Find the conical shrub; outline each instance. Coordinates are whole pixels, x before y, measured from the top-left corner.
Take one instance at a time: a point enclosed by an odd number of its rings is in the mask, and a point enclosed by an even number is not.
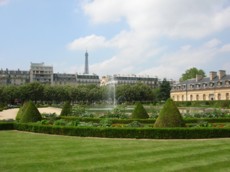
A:
[[[161,110],[157,119],[154,125],[156,127],[162,128],[167,127],[185,127],[185,124],[181,115],[173,100],[172,99],[168,99],[165,104]]]
[[[72,107],[69,101],[65,102],[61,112],[60,115],[61,116],[66,116],[71,115],[72,111]]]
[[[16,121],[18,121],[18,123],[21,119],[23,115],[23,113],[25,110],[27,106],[28,102],[24,102],[23,105],[22,105],[17,113],[16,117]]]
[[[137,104],[136,102],[136,106],[132,113],[131,117],[134,119],[145,119],[149,118],[148,114],[143,106],[139,101]]]
[[[32,101],[28,101],[30,102],[26,103],[26,105],[25,109],[22,114],[22,116],[20,120],[20,122],[24,123],[31,122],[36,122],[41,120],[42,118],[41,114],[40,113]]]

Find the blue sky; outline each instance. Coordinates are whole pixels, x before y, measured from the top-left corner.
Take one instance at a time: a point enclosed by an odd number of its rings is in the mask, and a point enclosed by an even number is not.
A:
[[[178,80],[181,75],[188,69],[192,67],[196,67],[205,71],[208,76],[210,71],[226,70],[229,74],[230,62],[230,0],[224,0],[124,0],[41,0],[0,0],[0,68],[14,70],[18,69],[25,70],[29,70],[31,62],[37,63],[43,62],[54,67],[54,72],[67,73],[83,73],[84,67],[84,54],[87,48],[89,55],[90,73],[95,73],[101,76],[115,74],[130,74],[156,76],[160,78],[164,78]]]

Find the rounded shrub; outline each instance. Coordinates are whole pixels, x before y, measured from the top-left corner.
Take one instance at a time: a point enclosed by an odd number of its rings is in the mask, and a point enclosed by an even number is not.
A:
[[[168,99],[163,107],[160,112],[158,117],[155,122],[154,127],[162,127],[160,128],[169,127],[185,127],[185,124],[181,115],[177,107],[172,99]]]
[[[61,112],[60,116],[66,116],[71,115],[72,111],[72,107],[69,101],[68,101],[66,102],[65,102]]]
[[[41,114],[40,113],[32,101],[29,101],[27,104],[26,102],[25,109],[22,113],[20,121],[21,123],[36,122],[41,120],[42,118]]]
[[[137,104],[136,102],[136,106],[132,113],[131,117],[134,119],[145,119],[149,118],[149,116],[147,112],[141,103],[142,102],[138,102]]]

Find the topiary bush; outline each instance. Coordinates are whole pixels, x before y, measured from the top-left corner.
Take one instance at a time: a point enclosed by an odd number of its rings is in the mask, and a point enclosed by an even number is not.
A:
[[[24,108],[26,109],[22,112],[20,121],[21,123],[36,122],[42,120],[42,117],[40,113],[32,101],[30,101],[27,103],[26,104]]]
[[[167,127],[185,127],[185,122],[184,122],[182,117],[178,109],[172,99],[168,99],[160,112],[160,113],[154,125],[154,127],[162,127],[160,128]]]
[[[25,110],[27,106],[28,102],[24,102],[22,106],[20,108],[16,116],[16,121],[18,121],[19,122],[22,117]]]
[[[132,113],[131,118],[136,119],[145,119],[149,118],[149,116],[147,112],[143,106],[139,101],[136,105],[136,106]]]
[[[69,101],[65,102],[61,112],[60,115],[61,116],[66,116],[71,115],[72,111],[72,107]]]

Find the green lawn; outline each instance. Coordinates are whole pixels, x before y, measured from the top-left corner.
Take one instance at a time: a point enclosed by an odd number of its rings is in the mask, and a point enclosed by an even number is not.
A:
[[[64,136],[60,136],[40,134],[30,133],[15,131],[0,131],[0,171],[5,172],[9,171],[16,172],[56,171],[66,172],[67,171],[124,171],[178,171],[185,172],[192,171],[230,171],[230,139],[195,140],[133,140],[121,139],[87,138]]]

